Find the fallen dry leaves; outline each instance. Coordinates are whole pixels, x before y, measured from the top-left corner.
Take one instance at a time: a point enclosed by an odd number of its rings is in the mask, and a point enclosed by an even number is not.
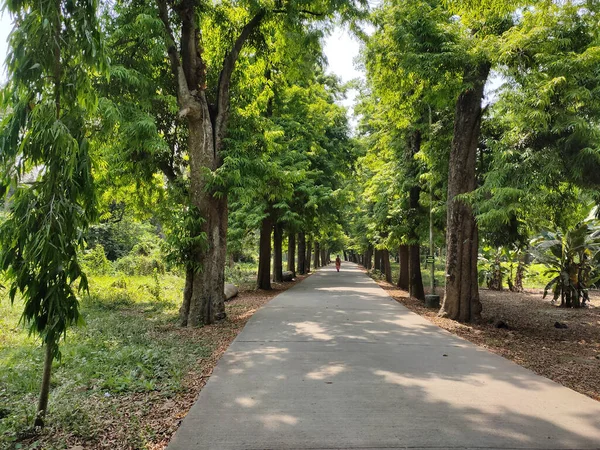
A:
[[[378,281],[388,294],[408,308],[442,328],[485,348],[537,373],[594,399],[600,401],[600,294],[592,293],[589,307],[578,309],[566,309],[555,306],[548,299],[542,300],[542,291],[534,290],[518,293],[480,289],[480,294],[483,310],[481,324],[467,325],[448,319],[437,317],[437,310],[425,308],[422,302],[409,296],[407,292],[383,281]],[[505,321],[509,328],[496,328],[494,324],[499,320]],[[563,329],[555,328],[555,322],[565,323],[569,328]]]

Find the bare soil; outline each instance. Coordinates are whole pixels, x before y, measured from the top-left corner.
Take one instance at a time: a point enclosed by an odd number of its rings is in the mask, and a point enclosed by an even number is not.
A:
[[[408,308],[435,324],[453,333],[535,372],[594,399],[600,401],[600,293],[591,294],[591,301],[587,307],[578,309],[559,308],[548,299],[542,299],[542,290],[531,290],[521,293],[480,289],[480,296],[483,307],[482,324],[464,324],[448,319],[437,317],[438,310],[426,309],[421,301],[409,297],[408,293],[384,281],[378,281],[388,294]],[[496,328],[497,321],[503,321],[509,328]],[[555,328],[555,322],[566,324],[567,328]]]

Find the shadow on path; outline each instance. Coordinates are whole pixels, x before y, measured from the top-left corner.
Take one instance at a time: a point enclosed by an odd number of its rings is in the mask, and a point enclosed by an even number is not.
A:
[[[354,265],[345,262],[339,274],[332,268],[323,268],[299,285],[280,295],[257,313],[227,351],[170,445],[169,449],[379,449],[402,448],[429,449],[455,448],[515,449],[536,448],[587,449],[600,447],[600,404],[442,330],[396,302]]]

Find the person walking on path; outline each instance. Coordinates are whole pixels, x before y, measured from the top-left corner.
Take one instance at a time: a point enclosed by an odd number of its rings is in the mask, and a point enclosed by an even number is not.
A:
[[[339,256],[340,255],[338,255],[335,261],[335,263],[337,271],[338,273],[340,270],[341,264],[341,260]]]

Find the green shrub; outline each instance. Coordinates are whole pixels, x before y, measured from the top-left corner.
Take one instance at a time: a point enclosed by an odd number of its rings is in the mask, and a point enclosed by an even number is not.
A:
[[[146,256],[131,254],[116,261],[115,266],[115,270],[129,276],[138,275],[152,275],[156,269],[156,271],[161,274],[165,274],[165,264],[160,255]]]
[[[88,274],[99,275],[104,275],[112,272],[113,268],[110,262],[107,258],[103,246],[100,244],[96,244],[93,248],[85,252],[82,258],[82,261],[84,269]]]

